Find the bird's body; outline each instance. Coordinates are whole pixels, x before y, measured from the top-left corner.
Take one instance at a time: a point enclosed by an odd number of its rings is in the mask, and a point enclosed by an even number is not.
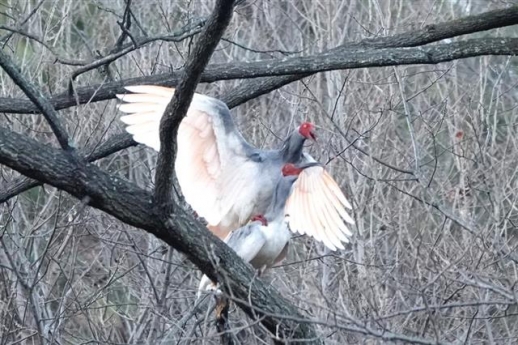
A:
[[[230,232],[245,226],[254,215],[267,213],[274,197],[275,187],[278,183],[281,169],[285,163],[304,164],[315,160],[302,150],[306,139],[315,139],[312,124],[304,123],[290,134],[279,150],[263,150],[250,145],[242,136],[235,126],[228,108],[221,100],[195,93],[186,116],[181,122],[178,130],[177,143],[178,149],[175,164],[175,171],[184,197],[196,213],[207,221],[209,229],[223,240]],[[295,184],[284,211],[290,214],[289,226],[292,231],[310,235],[331,249],[344,248],[342,242],[347,242],[351,233],[344,223],[355,223],[344,208],[352,208],[337,184],[322,166],[314,166],[303,171]],[[118,106],[121,111],[130,114],[120,118],[127,125],[126,129],[136,141],[147,145],[158,151],[160,147],[159,130],[160,119],[174,93],[174,89],[155,86],[133,86],[127,88],[132,94],[118,95],[125,103]],[[273,246],[264,248],[273,252],[279,249]],[[263,233],[267,238],[270,233]]]
[[[291,233],[289,230],[288,225],[284,218],[282,219],[276,219],[261,228],[261,232],[264,239],[264,243],[259,251],[256,255],[250,262],[250,264],[261,272],[281,262],[286,257],[288,249],[288,244],[291,238]]]
[[[253,215],[260,214],[266,214],[271,202],[275,187],[278,180],[278,174],[284,163],[295,163],[299,164],[311,161],[301,152],[298,157],[290,156],[290,160],[285,158],[284,148],[289,144],[286,144],[279,150],[262,151],[258,150],[249,156],[247,162],[241,167],[248,172],[247,180],[261,181],[261,183],[253,184],[243,183],[239,188],[241,191],[240,199],[244,202],[235,202],[233,205],[214,227],[221,233],[226,235],[238,228],[248,221]],[[288,139],[301,137],[295,132],[290,135]],[[302,149],[303,141],[301,139],[299,144]]]
[[[195,156],[202,157],[207,163],[213,156],[214,148],[207,149],[204,154],[200,155],[198,146],[191,150],[188,143],[195,134],[189,132],[198,132],[201,137],[210,128],[214,128],[214,133],[218,141],[218,150],[220,157],[220,167],[219,184],[226,187],[225,196],[219,195],[217,202],[207,202],[206,195],[182,189],[188,203],[195,209],[203,209],[197,213],[201,215],[209,222],[209,228],[221,238],[225,238],[229,233],[245,224],[255,214],[265,214],[270,203],[280,170],[285,163],[300,163],[307,160],[303,153],[303,146],[306,139],[310,138],[311,127],[305,137],[299,128],[293,131],[284,142],[280,149],[266,150],[260,149],[251,145],[244,139],[236,128],[226,105],[221,101],[199,94],[200,103],[196,107],[204,114],[185,118],[179,128],[179,148],[175,166],[180,185],[191,186],[199,184],[198,178],[187,166],[191,166]],[[260,183],[249,183],[252,181],[260,181]],[[209,204],[215,205],[209,210]]]
[[[259,222],[254,221],[247,225],[231,232],[225,240],[228,246],[235,250],[238,255],[261,272],[284,259],[284,252],[287,252],[287,247],[291,234],[286,223],[283,219],[276,219],[264,225]]]
[[[285,204],[291,193],[292,185],[296,180],[302,169],[290,168],[295,166],[291,164],[285,164],[281,169],[277,170],[277,177],[272,197],[265,213],[258,214],[264,217],[265,221],[259,226],[240,228],[230,233],[226,240],[227,244],[237,252],[247,252],[244,248],[248,246],[252,246],[257,249],[247,251],[256,253],[247,258],[253,267],[261,271],[261,272],[279,262],[285,257],[288,243],[291,237],[291,233],[285,215]],[[250,243],[249,238],[254,238],[254,243]],[[281,170],[283,174],[278,174]]]
[[[245,261],[250,263],[261,274],[267,269],[282,261],[286,256],[291,235],[285,215],[285,204],[291,193],[292,187],[302,170],[315,165],[314,163],[305,164],[302,168],[298,168],[294,165],[289,163],[282,167],[282,175],[278,173],[271,202],[268,206],[267,212],[263,215],[257,215],[253,217],[250,223],[231,232],[224,241]],[[204,275],[201,280],[198,292],[198,296],[205,290],[211,281]]]

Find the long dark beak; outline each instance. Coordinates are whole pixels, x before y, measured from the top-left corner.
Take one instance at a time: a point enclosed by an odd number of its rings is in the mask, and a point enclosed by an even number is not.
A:
[[[306,163],[302,163],[302,164],[298,166],[298,168],[303,170],[307,168],[318,166],[323,167],[323,165],[321,163],[317,162],[310,162]]]
[[[315,152],[317,153],[319,157],[323,154],[322,147],[321,148],[319,141],[318,142],[317,137],[314,133],[314,131],[311,131],[310,134],[311,139],[310,139],[312,142],[313,143]]]

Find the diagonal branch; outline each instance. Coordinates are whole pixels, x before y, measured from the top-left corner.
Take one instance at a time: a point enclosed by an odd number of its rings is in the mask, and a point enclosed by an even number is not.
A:
[[[63,190],[80,199],[89,198],[89,205],[102,210],[128,224],[142,229],[154,235],[182,253],[211,279],[220,281],[225,292],[244,302],[235,303],[253,319],[258,320],[271,332],[281,338],[288,338],[296,343],[297,339],[314,339],[306,343],[320,343],[311,324],[296,322],[273,315],[283,315],[303,319],[298,310],[284,299],[273,289],[254,277],[253,270],[239,258],[236,253],[197,222],[193,222],[189,213],[179,207],[175,211],[169,218],[153,206],[151,193],[139,188],[125,180],[104,172],[93,164],[86,164],[78,175],[76,165],[68,159],[64,152],[42,144],[28,137],[0,127],[0,163],[5,165],[25,175]],[[214,258],[219,259],[219,264],[214,266]],[[254,302],[253,307],[248,304],[249,299]],[[249,287],[252,280],[253,286]]]
[[[70,144],[68,136],[65,130],[58,119],[57,112],[52,105],[41,92],[24,78],[17,66],[13,63],[11,59],[4,51],[0,51],[0,66],[22,90],[27,96],[36,106],[46,119],[64,151],[73,152],[74,148]]]
[[[294,74],[300,74],[304,76],[315,73],[336,70],[403,65],[426,64],[435,64],[478,56],[493,55],[504,55],[509,56],[518,54],[518,38],[481,38],[423,47],[386,48],[380,49],[369,48],[344,50],[340,49],[334,49],[328,52],[307,56],[251,62],[216,64],[208,65],[205,72],[209,75],[218,75],[220,80],[243,79],[270,76],[282,76]]]
[[[495,29],[518,24],[518,6],[513,6],[509,8],[494,10],[441,23],[425,25],[422,29],[409,31],[391,36],[373,38],[364,40],[359,44],[374,48],[401,47],[412,47],[419,46],[458,36]]]
[[[231,19],[233,10],[233,0],[217,0],[215,8],[208,20],[192,52],[187,59],[187,64],[177,90],[174,95],[171,101],[166,108],[160,122],[160,151],[158,156],[157,167],[155,178],[156,184],[154,193],[155,199],[155,203],[160,207],[166,207],[169,212],[172,211],[173,178],[174,164],[174,160],[176,149],[176,136],[180,122],[187,112],[197,85],[199,83],[201,76],[222,36]]]

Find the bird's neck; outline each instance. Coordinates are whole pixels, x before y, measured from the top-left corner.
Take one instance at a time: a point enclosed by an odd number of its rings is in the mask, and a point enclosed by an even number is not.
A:
[[[298,130],[295,130],[285,141],[283,147],[281,150],[282,154],[283,161],[287,163],[295,163],[299,161],[301,157],[304,143],[306,139],[300,134]]]
[[[272,201],[268,210],[265,216],[268,221],[275,221],[284,216],[284,209],[288,198],[290,194],[291,189],[294,179],[291,178],[281,177],[281,180],[279,180],[273,195]]]

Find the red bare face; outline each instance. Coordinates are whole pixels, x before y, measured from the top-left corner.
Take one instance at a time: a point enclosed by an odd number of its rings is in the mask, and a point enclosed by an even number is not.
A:
[[[312,123],[308,122],[303,122],[299,128],[299,133],[305,138],[311,140],[316,140],[316,137],[314,133],[315,129],[315,127]]]
[[[263,215],[256,215],[251,218],[251,221],[259,221],[261,222],[263,226],[267,226],[268,224],[268,223],[266,219]]]
[[[301,168],[297,168],[294,164],[288,163],[283,166],[282,171],[283,176],[298,176],[302,170]]]

